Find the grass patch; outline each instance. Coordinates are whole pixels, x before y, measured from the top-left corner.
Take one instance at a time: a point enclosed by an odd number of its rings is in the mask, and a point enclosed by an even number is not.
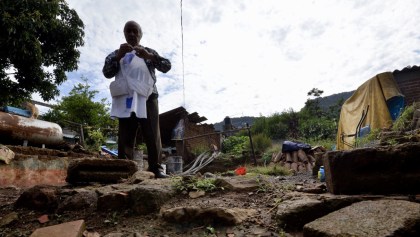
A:
[[[185,191],[187,192],[194,191],[198,191],[213,192],[217,190],[223,188],[219,188],[216,184],[216,179],[212,178],[201,178],[193,176],[191,177],[187,176],[185,177],[176,177],[172,178],[173,186],[174,187],[176,191],[181,192]]]
[[[420,107],[420,103],[413,103],[412,105],[408,106],[405,107],[402,113],[396,120],[393,124],[392,129],[392,130],[397,131],[406,131],[411,129],[411,125],[415,109],[419,108]]]
[[[284,167],[276,165],[270,165],[268,166],[247,166],[247,173],[252,174],[258,174],[274,176],[287,176],[292,174],[289,170]]]

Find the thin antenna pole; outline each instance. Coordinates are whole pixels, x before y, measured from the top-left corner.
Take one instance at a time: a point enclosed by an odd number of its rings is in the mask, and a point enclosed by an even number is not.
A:
[[[183,89],[183,105],[184,109],[186,107],[185,96],[185,79],[184,62],[184,45],[183,28],[182,5],[182,0],[180,0],[181,14],[181,40],[182,46],[181,44],[182,52],[182,71]]]

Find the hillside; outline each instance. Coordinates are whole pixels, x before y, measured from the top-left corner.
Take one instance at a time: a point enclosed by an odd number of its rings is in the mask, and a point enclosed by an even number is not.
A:
[[[326,110],[327,109],[331,106],[333,106],[337,104],[337,103],[340,99],[347,100],[354,92],[355,91],[351,91],[349,92],[345,92],[334,94],[332,95],[319,98],[320,106],[321,108]],[[251,126],[257,117],[245,116],[243,117],[231,118],[232,125],[235,127],[244,127],[244,124],[247,123]],[[220,131],[224,130],[223,129],[224,121],[220,121],[222,122],[215,123],[214,126],[215,130]]]
[[[336,94],[331,95],[329,96],[321,97],[319,100],[320,103],[319,104],[322,109],[327,109],[331,106],[332,106],[336,105],[339,100],[342,99],[343,99],[343,101],[347,100],[354,92],[355,91],[350,91],[348,92],[344,92]]]
[[[233,126],[234,127],[238,128],[240,127],[244,127],[247,122],[250,125],[248,126],[252,126],[253,123],[256,118],[257,117],[245,116],[244,117],[232,118],[231,117],[231,122]],[[215,130],[219,131],[223,131],[224,120],[220,122],[214,124],[214,126]]]

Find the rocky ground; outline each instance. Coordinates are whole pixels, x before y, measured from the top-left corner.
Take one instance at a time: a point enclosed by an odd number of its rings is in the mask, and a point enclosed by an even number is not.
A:
[[[160,206],[159,211],[147,214],[139,214],[129,209],[106,211],[91,211],[87,209],[72,211],[68,210],[63,212],[34,210],[30,208],[15,208],[14,204],[24,190],[12,187],[0,189],[0,209],[3,217],[10,213],[17,215],[11,222],[0,227],[0,236],[29,236],[36,228],[82,219],[86,222],[87,236],[103,236],[112,233],[121,234],[116,236],[156,236],[281,236],[283,232],[272,218],[277,204],[284,199],[288,199],[300,194],[293,191],[308,186],[314,187],[320,183],[310,175],[304,174],[293,176],[278,177],[270,176],[253,176],[227,177],[223,178],[234,185],[230,188],[207,193],[200,197],[193,198],[186,192],[177,193]],[[223,211],[235,209],[252,210],[243,220],[239,218],[241,223],[229,223],[229,219],[224,217],[214,218],[185,219],[178,222],[164,219],[161,213],[176,207],[198,207],[202,209],[218,207],[222,215],[228,215]],[[174,179],[167,180],[152,180],[155,185],[162,185],[169,188]],[[77,187],[77,189],[87,189],[103,187],[103,185],[96,184],[92,186]],[[68,188],[76,188],[63,186],[61,190]],[[46,214],[48,221],[43,223]],[[322,188],[317,190],[322,193]],[[298,232],[293,236],[299,236]]]
[[[168,179],[154,179],[152,173],[140,171],[135,173],[132,177],[113,184],[90,183],[76,186],[68,184],[56,186],[41,185],[30,188],[20,188],[13,186],[0,188],[0,236],[29,236],[37,229],[78,220],[84,220],[86,227],[83,235],[91,237],[105,236],[109,237],[124,236],[162,236],[166,237],[179,236],[233,237],[252,236],[344,236],[338,231],[345,230],[352,236],[418,236],[420,232],[420,195],[416,193],[403,195],[335,195],[328,193],[325,184],[309,173],[298,173],[288,176],[270,176],[252,173],[239,176],[225,176],[220,172],[210,172],[182,178],[186,182],[180,183],[181,178],[175,176]],[[209,191],[191,191],[191,187],[186,184],[188,180],[207,180],[214,179],[215,187],[204,186],[198,189]]]

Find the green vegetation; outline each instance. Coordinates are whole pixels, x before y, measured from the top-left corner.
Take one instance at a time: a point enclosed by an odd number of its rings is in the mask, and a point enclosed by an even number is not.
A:
[[[247,173],[250,174],[258,174],[274,176],[287,176],[291,174],[290,170],[287,169],[281,166],[274,165],[271,165],[267,166],[247,166]]]
[[[216,179],[212,178],[187,177],[176,177],[172,178],[173,186],[178,192],[188,191],[186,192],[193,191],[198,191],[213,192],[217,190],[218,190],[222,189],[216,185]]]
[[[75,123],[83,126],[85,139],[87,147],[91,150],[96,151],[98,150],[100,145],[104,144],[105,138],[110,135],[115,135],[117,128],[117,124],[118,120],[111,120],[109,113],[109,104],[106,103],[106,99],[102,99],[98,102],[94,101],[98,91],[92,90],[89,85],[88,80],[84,77],[85,84],[80,83],[71,90],[68,96],[64,96],[53,109],[46,113],[43,117],[44,120],[57,123],[63,127],[68,127],[74,125]],[[75,130],[79,129],[77,126]]]
[[[0,106],[9,104],[18,105],[24,100],[30,99],[33,93],[39,93],[43,100],[49,101],[59,94],[58,86],[67,80],[65,72],[76,70],[80,53],[77,48],[83,46],[84,25],[75,10],[71,9],[64,0],[45,0],[27,1],[1,0],[0,5],[1,18],[0,25]]]
[[[344,100],[340,99],[334,104],[326,108],[321,108],[320,103],[320,97],[324,91],[314,88],[307,93],[309,97],[301,111],[297,112],[292,109],[287,110],[280,113],[276,113],[268,117],[263,116],[255,119],[251,129],[254,150],[257,155],[261,155],[264,160],[264,164],[268,164],[271,159],[272,154],[278,152],[278,150],[272,150],[272,141],[277,143],[276,147],[280,150],[281,145],[280,143],[285,140],[298,141],[309,144],[312,146],[322,146],[328,149],[334,149],[336,142],[337,122],[339,119],[339,114]],[[235,155],[250,154],[251,149],[247,132],[245,129],[235,136],[231,136],[224,140],[222,150],[225,153]]]
[[[241,156],[244,150],[245,152],[246,148],[246,145],[249,140],[250,139],[246,136],[231,136],[229,137],[223,141],[222,146],[222,152],[225,153]]]
[[[392,130],[397,131],[403,131],[408,130],[411,126],[412,121],[415,109],[418,108],[420,108],[420,104],[418,103],[413,103],[412,105],[408,106],[406,106],[402,113],[396,120],[393,125]]]
[[[252,138],[254,149],[255,152],[261,154],[270,147],[272,143],[271,140],[267,135],[261,133],[259,134],[253,135]],[[251,147],[249,139],[248,139],[246,147],[249,151],[251,148]]]

